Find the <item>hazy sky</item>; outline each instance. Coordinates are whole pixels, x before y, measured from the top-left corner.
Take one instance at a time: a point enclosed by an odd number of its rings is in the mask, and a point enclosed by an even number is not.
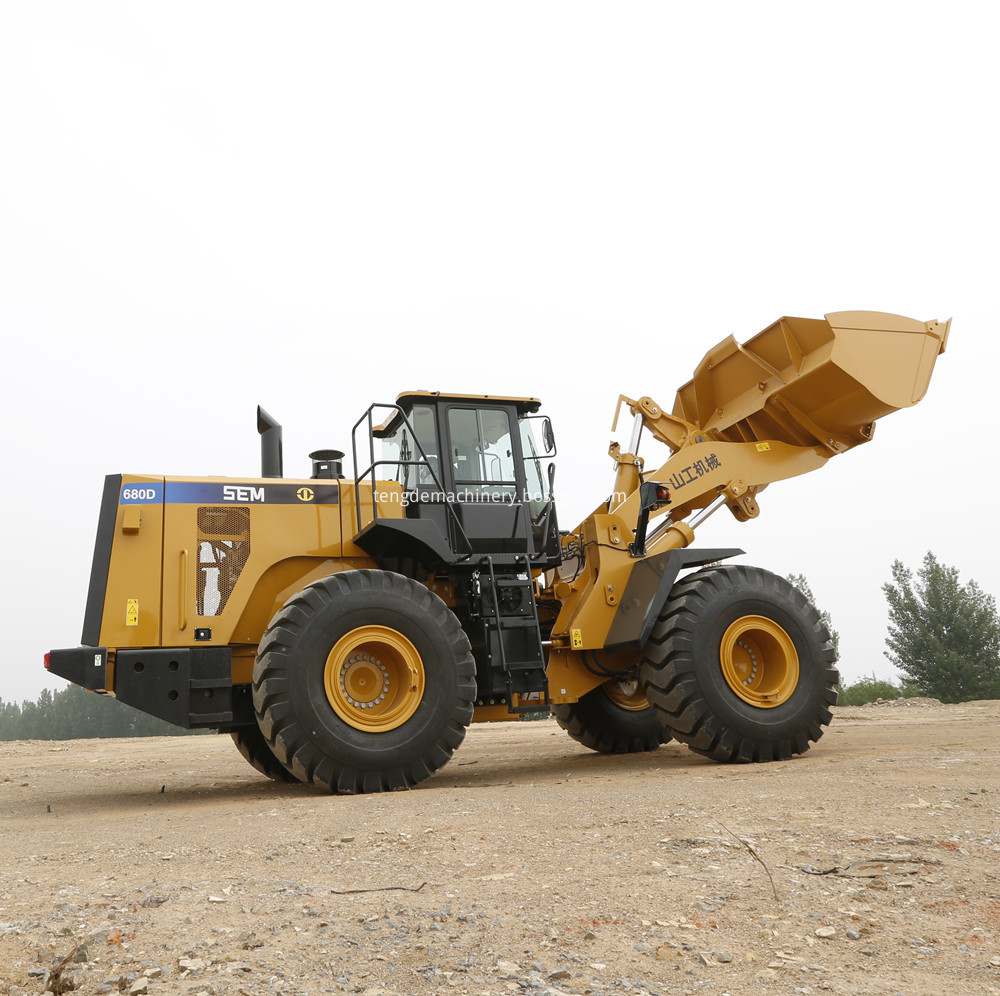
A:
[[[993,440],[1000,377],[996,38],[985,5],[857,2],[580,3],[4,3],[0,9],[0,327],[4,332],[3,617],[6,640],[0,698],[34,698],[45,684],[43,652],[79,643],[103,475],[120,472],[248,476],[260,469],[254,407],[260,403],[285,426],[285,473],[306,476],[310,449],[348,446],[350,428],[369,403],[413,388],[540,396],[557,429],[562,525],[572,526],[610,491],[613,469],[606,455],[616,397],[650,395],[667,406],[706,350],[726,334],[747,338],[778,318],[864,308],[954,321],[950,346],[921,405],[883,420],[872,443],[836,459],[819,472],[766,490],[759,520],[742,526],[721,512],[698,533],[701,545],[742,545],[751,564],[805,575],[840,632],[844,678],[894,675],[883,655],[887,611],[881,589],[895,557],[916,568],[928,549],[996,595],[1000,581],[990,490],[997,477]]]

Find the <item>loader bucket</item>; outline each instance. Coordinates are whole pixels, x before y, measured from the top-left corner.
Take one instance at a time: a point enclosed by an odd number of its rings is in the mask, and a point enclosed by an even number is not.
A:
[[[678,391],[673,413],[694,424],[713,438],[731,441],[778,441],[796,445],[820,445],[838,453],[871,438],[876,419],[920,401],[927,389],[937,355],[945,349],[950,322],[925,322],[878,312],[851,311],[827,314],[823,320],[784,317],[740,346],[731,335],[707,353],[691,380]]]

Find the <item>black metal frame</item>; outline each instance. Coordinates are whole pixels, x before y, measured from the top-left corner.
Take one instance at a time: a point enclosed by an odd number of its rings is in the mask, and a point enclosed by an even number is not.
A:
[[[424,468],[432,481],[437,493],[445,497],[442,503],[450,534],[442,538],[451,550],[447,562],[455,565],[468,562],[469,558],[485,552],[470,536],[464,525],[460,509],[464,503],[449,498],[473,482],[461,483],[444,459],[437,470],[415,431],[409,412],[397,403],[374,403],[352,427],[352,453],[355,469],[355,529],[360,543],[378,525],[396,535],[393,543],[396,547],[406,533],[412,531],[414,546],[429,552],[431,546],[414,520],[380,515],[376,471],[380,466]],[[549,459],[555,455],[555,450],[542,456],[525,456],[519,434],[511,428],[512,455],[516,457],[514,495],[508,505],[515,510],[514,536],[520,528],[525,530],[525,548],[507,552],[491,551],[498,564],[524,557],[530,565],[549,566],[558,554],[547,543],[555,510],[553,491],[554,465],[549,464],[548,475],[549,499],[544,515],[536,524],[528,510],[525,495],[527,484],[526,462],[530,459]],[[532,416],[519,414],[514,403],[500,399],[457,398],[428,396],[419,402],[433,408],[435,433],[442,447],[450,438],[446,414],[456,407],[495,407],[513,416],[513,425]],[[392,430],[407,429],[419,459],[407,460],[378,460],[375,453],[375,437],[388,435],[390,425]],[[360,485],[370,481],[372,498],[372,521],[364,525]],[[358,434],[363,425],[368,435],[367,466],[360,468]],[[510,487],[511,481],[477,481],[473,483],[480,487]],[[378,428],[375,424],[374,411],[392,414]],[[542,546],[537,551],[531,537],[536,529]],[[516,524],[523,515],[524,526]]]
[[[360,487],[364,478],[371,477],[372,510],[373,522],[379,520],[375,468],[385,465],[426,467],[440,493],[447,494],[446,490],[423,448],[405,411],[398,404],[376,403],[371,405],[352,428],[352,456],[356,473],[354,485],[355,495],[355,524],[357,533],[362,532],[362,511]],[[372,414],[375,409],[394,411],[398,415],[402,425],[410,431],[412,439],[422,459],[413,461],[398,461],[376,460],[374,451],[375,429]],[[362,471],[358,471],[357,440],[357,430],[363,422],[367,422],[370,464]],[[458,554],[460,559],[468,557],[472,551],[472,545],[465,533],[453,502],[444,503],[458,536],[465,542],[467,552]]]

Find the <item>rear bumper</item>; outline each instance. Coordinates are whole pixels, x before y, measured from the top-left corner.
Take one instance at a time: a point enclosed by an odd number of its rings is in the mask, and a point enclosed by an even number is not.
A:
[[[255,724],[250,685],[233,685],[231,678],[231,650],[227,647],[117,649],[111,673],[113,687],[109,685],[109,647],[80,646],[76,648],[52,650],[45,656],[48,671],[88,689],[101,693],[113,693],[118,700],[141,711],[186,729],[201,728],[229,729]]]
[[[88,689],[103,693],[107,691],[108,647],[80,646],[75,648],[51,650],[45,657],[46,667],[49,672]]]

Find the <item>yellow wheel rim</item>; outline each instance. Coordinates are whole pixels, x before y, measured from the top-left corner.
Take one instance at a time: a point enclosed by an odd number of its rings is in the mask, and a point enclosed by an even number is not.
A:
[[[389,627],[374,625],[355,628],[338,640],[328,655],[324,673],[324,685],[328,701],[336,714],[353,728],[366,732],[383,732],[398,728],[411,718],[422,700],[425,686],[425,674],[420,654],[404,635]]]
[[[739,618],[728,627],[722,639],[720,653],[722,671],[728,685],[741,700],[760,708],[772,708],[787,702],[797,686],[799,677],[799,662],[794,643],[782,627],[764,616],[750,615]]]
[[[626,680],[617,680],[613,679],[606,682],[601,686],[609,699],[618,706],[629,711],[641,711],[650,708],[649,702],[637,679],[633,678]]]

